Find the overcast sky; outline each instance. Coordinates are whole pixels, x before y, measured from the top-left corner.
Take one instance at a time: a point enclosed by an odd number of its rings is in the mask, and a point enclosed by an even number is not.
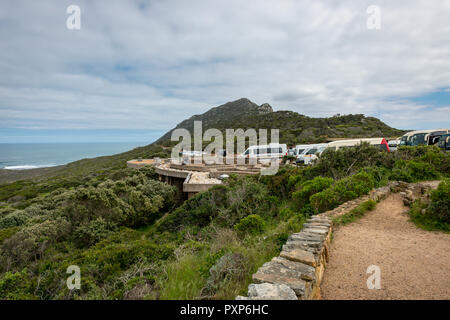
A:
[[[141,131],[154,138],[184,119],[226,102],[246,97],[258,104],[269,102],[275,110],[292,110],[310,116],[326,117],[336,114],[362,113],[377,117],[394,127],[408,129],[419,128],[450,127],[450,1],[361,1],[286,1],[215,0],[195,1],[125,1],[1,0],[0,8],[0,124],[3,142],[15,135],[39,137],[40,132],[57,131],[60,139],[67,132],[95,132],[118,129],[125,135],[128,129],[134,133]],[[70,30],[66,27],[67,7],[73,3],[81,8],[81,30]],[[379,5],[381,17],[381,29],[367,29],[368,5]]]

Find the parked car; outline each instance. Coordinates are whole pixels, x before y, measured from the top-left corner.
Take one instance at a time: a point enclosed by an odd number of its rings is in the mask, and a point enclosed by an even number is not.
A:
[[[395,139],[397,140],[390,140],[389,139],[388,144],[390,151],[395,151],[399,145],[401,141],[400,139]]]
[[[301,153],[302,154],[305,149],[310,147],[313,145],[309,144],[304,144],[306,145],[296,145],[295,148],[295,153],[296,151],[295,155],[298,157]]]
[[[288,154],[287,149],[287,145],[285,144],[270,143],[269,145],[257,145],[251,146],[240,156],[244,156],[246,158],[269,159],[274,158],[282,158],[283,156]]]
[[[303,164],[307,165],[312,163],[311,162],[317,159],[317,154],[320,154],[327,146],[327,144],[310,144],[312,145],[307,145],[305,149],[297,157],[296,163],[299,164]]]

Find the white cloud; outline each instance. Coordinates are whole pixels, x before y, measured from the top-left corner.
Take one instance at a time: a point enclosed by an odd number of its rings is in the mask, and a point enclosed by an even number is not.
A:
[[[275,109],[288,109],[312,116],[330,116],[336,113],[361,113],[378,116],[389,124],[404,128],[418,128],[425,121],[417,110],[426,110],[427,123],[439,117],[439,123],[450,122],[448,107],[431,107],[410,102],[407,98],[450,87],[450,6],[448,2],[410,1],[406,2],[376,1],[381,10],[381,30],[368,30],[366,26],[368,1],[206,1],[76,1],[81,8],[81,31],[70,31],[65,28],[66,10],[71,1],[40,1],[8,0],[0,3],[0,123],[1,127],[26,126],[49,128],[138,128],[167,129],[189,116],[206,111],[210,107],[243,97],[259,103],[269,102]]]

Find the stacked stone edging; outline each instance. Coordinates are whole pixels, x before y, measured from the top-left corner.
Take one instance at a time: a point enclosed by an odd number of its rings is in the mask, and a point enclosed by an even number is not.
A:
[[[332,231],[332,218],[346,214],[363,202],[370,200],[378,201],[384,199],[392,192],[399,192],[402,196],[406,206],[416,199],[427,195],[428,190],[437,188],[439,181],[412,183],[393,181],[387,186],[371,190],[368,195],[346,202],[335,208],[326,212],[313,216],[304,223],[302,231],[290,235],[279,256],[264,264],[252,277],[254,283],[249,285],[248,297],[236,296],[236,300],[312,300],[320,298],[320,285],[322,281],[324,270],[329,258],[329,248]]]
[[[273,300],[312,300],[320,298],[320,286],[325,268],[329,258],[329,248],[332,231],[332,222],[331,218],[345,214],[355,208],[361,203],[370,200],[378,201],[386,197],[398,183],[394,182],[385,187],[371,190],[369,194],[342,204],[336,208],[320,214],[313,216],[304,223],[302,231],[290,235],[279,256],[264,264],[258,270],[252,277],[254,283],[249,285],[248,297],[238,296],[236,300],[260,300],[264,299]]]
[[[332,229],[331,219],[324,217],[312,216],[305,224],[301,232],[292,234],[288,239],[279,256],[264,264],[258,270],[252,277],[254,284],[249,285],[249,290],[248,297],[239,296],[235,299],[242,300],[278,299],[289,300],[299,299],[304,300],[317,299],[320,295],[320,284],[322,279],[325,266],[328,261],[328,255]]]

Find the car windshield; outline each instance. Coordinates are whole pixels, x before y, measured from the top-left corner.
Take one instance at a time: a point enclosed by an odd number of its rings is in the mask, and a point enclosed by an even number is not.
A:
[[[314,154],[318,151],[317,150],[316,148],[312,148],[314,149],[311,149],[305,154],[309,155]]]

